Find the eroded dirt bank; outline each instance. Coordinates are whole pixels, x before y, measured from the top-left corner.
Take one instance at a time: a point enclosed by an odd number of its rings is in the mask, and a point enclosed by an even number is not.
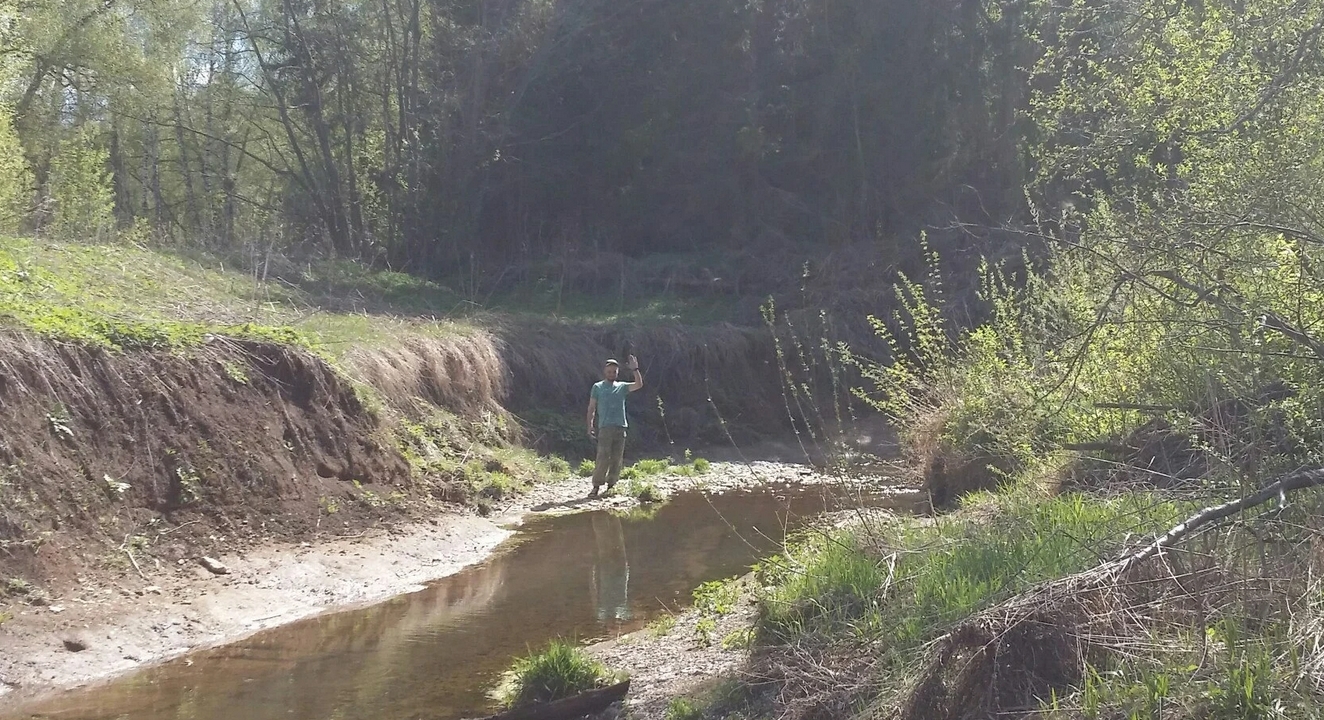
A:
[[[476,461],[484,472],[505,473],[485,442],[508,447],[520,438],[519,422],[505,407],[555,405],[564,410],[570,431],[582,434],[577,388],[590,382],[599,356],[633,343],[657,364],[646,391],[631,406],[643,414],[633,446],[777,428],[780,415],[767,409],[780,385],[759,333],[725,329],[691,336],[680,331],[598,336],[558,326],[514,344],[490,334],[419,340],[394,351],[351,354],[339,370],[311,351],[275,343],[212,338],[200,347],[116,352],[7,332],[0,339],[0,626],[0,710],[54,689],[72,687],[331,608],[381,600],[480,560],[510,534],[509,523],[525,511],[567,512],[629,502],[622,498],[585,502],[586,479],[539,487],[517,500],[495,498],[493,510],[505,520],[484,519],[463,503],[474,490],[465,474]],[[794,465],[718,464],[704,482],[719,486],[809,480],[812,472]],[[715,378],[719,387],[743,388],[719,432],[699,432],[689,416],[708,396],[702,385]],[[451,431],[456,426],[489,422],[506,429],[482,439]],[[804,448],[788,443],[770,456],[766,446],[748,456],[804,458]],[[400,439],[404,427],[424,428],[421,446]],[[457,423],[424,425],[430,413],[448,413]],[[216,556],[228,572],[212,573],[198,561]]]

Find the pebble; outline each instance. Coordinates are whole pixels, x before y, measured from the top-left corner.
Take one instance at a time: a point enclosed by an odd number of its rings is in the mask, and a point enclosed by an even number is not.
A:
[[[208,556],[204,556],[199,559],[199,563],[206,569],[213,574],[221,575],[230,574],[229,568],[218,560]]]

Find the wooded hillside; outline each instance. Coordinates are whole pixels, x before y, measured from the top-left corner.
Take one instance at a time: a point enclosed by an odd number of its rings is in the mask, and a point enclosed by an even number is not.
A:
[[[901,0],[843,2],[682,0],[6,0],[0,12],[0,80],[17,135],[0,129],[6,197],[24,229],[68,237],[131,230],[135,237],[194,245],[228,253],[279,250],[367,259],[433,276],[567,256],[580,251],[678,252],[762,245],[838,246],[855,241],[911,236],[923,223],[961,218],[993,223],[1015,214],[1022,172],[1015,128],[1025,74],[1016,64],[1017,16],[974,3]]]

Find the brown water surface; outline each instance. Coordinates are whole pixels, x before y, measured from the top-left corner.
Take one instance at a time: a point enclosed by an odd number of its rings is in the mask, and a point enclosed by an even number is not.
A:
[[[740,574],[775,548],[787,529],[840,504],[821,488],[732,493],[709,497],[696,493],[679,494],[650,517],[621,517],[602,511],[533,519],[492,558],[416,592],[365,608],[323,615],[258,633],[242,641],[199,652],[92,688],[68,692],[3,717],[93,720],[399,720],[419,718],[442,720],[480,716],[493,709],[487,694],[514,657],[557,636],[591,640],[636,630],[665,610],[688,605],[693,589],[704,582]],[[887,505],[885,497],[867,504]]]

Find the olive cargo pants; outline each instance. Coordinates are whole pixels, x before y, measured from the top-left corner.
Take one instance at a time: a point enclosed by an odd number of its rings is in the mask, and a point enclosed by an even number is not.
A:
[[[595,490],[605,482],[609,489],[619,481],[622,469],[623,456],[626,434],[626,427],[606,426],[598,428],[597,453],[592,481]]]

